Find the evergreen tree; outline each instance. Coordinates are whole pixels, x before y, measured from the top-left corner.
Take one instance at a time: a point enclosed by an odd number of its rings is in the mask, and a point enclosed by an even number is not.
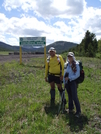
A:
[[[101,39],[99,40],[98,41],[98,52],[101,53]]]
[[[94,33],[90,33],[88,29],[87,32],[86,31],[85,36],[80,45],[84,48],[84,53],[82,50],[82,52],[85,56],[94,57],[98,49],[98,43],[96,39],[96,37]]]
[[[76,54],[80,56],[82,56],[95,57],[97,52],[98,52],[98,49],[101,50],[101,40],[99,40],[99,46],[98,48],[98,43],[96,37],[97,36],[93,33],[91,33],[88,29],[85,34],[85,36],[82,40],[81,43],[74,48],[71,49],[71,51],[72,51]]]

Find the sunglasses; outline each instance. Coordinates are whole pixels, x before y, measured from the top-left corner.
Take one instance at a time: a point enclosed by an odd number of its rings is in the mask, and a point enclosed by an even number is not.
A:
[[[68,57],[73,57],[69,55],[68,55]]]
[[[55,51],[51,51],[49,52],[53,52]]]

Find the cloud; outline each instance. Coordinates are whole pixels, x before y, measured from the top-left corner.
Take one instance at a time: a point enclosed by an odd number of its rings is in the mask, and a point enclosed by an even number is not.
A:
[[[4,32],[6,29],[7,24],[8,20],[8,19],[4,14],[0,13],[0,33],[4,34]]]
[[[59,21],[55,23],[52,25],[56,26],[56,27],[60,32],[63,36],[67,36],[67,38],[71,36],[72,32],[72,30],[71,26],[68,25],[62,21]],[[61,38],[61,37],[60,36],[60,38]]]
[[[16,9],[18,7],[22,4],[20,1],[21,0],[12,0],[12,2],[9,0],[4,0],[3,6],[5,7],[5,10],[11,11],[12,9]]]
[[[0,41],[5,42],[6,40],[5,35],[0,35]]]
[[[54,23],[54,25],[53,26],[45,24],[46,23],[42,21],[38,21],[36,18],[32,17],[26,17],[22,16],[24,17],[20,18],[13,17],[9,19],[8,20],[5,16],[4,19],[3,18],[2,23],[5,22],[5,25],[2,26],[6,28],[4,29],[1,27],[0,31],[1,30],[5,33],[13,38],[19,39],[19,37],[26,36],[46,36],[47,38],[47,44],[49,44],[51,40],[52,41],[63,40],[67,40],[67,33],[71,33],[70,32],[66,32],[71,28],[68,28],[65,23],[61,21],[61,22]],[[67,31],[65,31],[66,29],[67,27]],[[12,41],[10,40],[12,39],[8,40],[8,41]],[[0,26],[2,25],[1,23]],[[62,28],[61,26],[62,23]],[[6,20],[8,21],[5,21]],[[57,27],[58,26],[60,27]]]
[[[8,38],[7,41],[8,44],[13,45],[17,45],[18,44],[18,40],[17,39],[12,37],[13,38]]]
[[[44,34],[45,32],[46,31],[42,31],[40,30],[41,31],[34,29],[36,30],[32,29],[27,29],[29,28],[25,29],[24,29],[21,34],[23,35],[32,36],[32,35],[35,36],[41,36],[43,32]]]
[[[40,16],[44,18],[48,18],[47,19],[54,17],[60,17],[62,18],[71,16],[73,17],[74,15],[78,15],[82,14],[83,11],[85,6],[85,0],[61,0],[63,1],[59,0],[53,0],[55,1],[49,0],[22,0],[5,0],[3,4],[3,5],[6,11],[7,10],[11,11],[13,9],[17,9],[21,8],[24,12],[27,12],[31,10],[38,14]]]
[[[11,11],[13,9],[20,9],[20,8],[26,12],[29,10],[31,10],[35,8],[36,8],[36,1],[34,0],[11,0],[13,1],[9,0],[4,0],[4,3],[2,5],[4,6],[5,10]]]
[[[101,9],[100,8],[96,8],[90,7],[88,8],[86,8],[85,12],[83,14],[82,20],[84,24],[84,29],[87,29],[85,30],[89,29],[89,30],[97,35],[97,33],[101,33],[101,22],[100,24],[101,20],[101,16],[100,12],[101,14]]]
[[[32,36],[47,36],[49,41],[52,40],[53,40],[53,32],[56,31],[52,26],[45,24],[46,23],[42,21],[38,21],[35,17],[28,17],[24,16],[20,18],[14,17],[13,17],[9,19],[3,14],[0,14],[0,18],[3,18],[1,19],[0,19],[1,23],[0,24],[0,33],[6,33],[5,36],[9,36],[10,40],[9,39],[5,41],[7,42],[7,43],[11,41],[11,39],[16,38],[18,41],[19,37]],[[54,32],[54,39],[56,35]],[[12,44],[12,43],[13,42],[9,43]],[[48,42],[47,43],[48,45]],[[18,43],[17,44],[18,46]]]
[[[12,43],[18,45],[19,43],[19,37],[34,36],[46,36],[47,44],[53,43],[54,41],[58,41],[63,40],[78,43],[80,43],[85,34],[86,31],[89,30],[97,35],[97,39],[101,38],[101,17],[100,12],[101,14],[101,10],[100,8],[86,7],[86,3],[85,0],[53,0],[55,1],[49,0],[11,0],[5,0],[3,4],[4,8],[11,13],[12,13],[12,9],[16,9],[19,10],[20,18],[14,17],[9,18],[5,15],[2,13],[0,13],[0,31],[1,35],[0,36],[2,41],[4,41],[5,40],[8,44],[8,41],[11,45]],[[31,10],[34,14],[29,14],[29,10]],[[22,10],[24,11],[22,15]]]

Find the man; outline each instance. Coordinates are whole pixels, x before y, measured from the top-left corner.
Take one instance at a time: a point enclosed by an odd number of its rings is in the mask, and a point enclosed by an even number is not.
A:
[[[54,47],[51,47],[48,52],[49,52],[50,55],[51,56],[47,58],[45,69],[45,81],[50,83],[51,91],[50,89],[51,99],[51,104],[54,104],[55,100],[55,82],[57,86],[60,93],[61,95],[63,91],[62,87],[62,83],[64,72],[64,63],[63,59],[61,55],[56,55],[56,51]],[[48,81],[47,79],[48,77]]]

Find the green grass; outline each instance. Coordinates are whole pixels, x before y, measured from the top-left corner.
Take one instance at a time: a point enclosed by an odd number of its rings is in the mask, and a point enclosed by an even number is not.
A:
[[[57,88],[56,89],[56,100],[55,107],[50,107],[50,92],[49,94],[50,89],[49,84],[44,81],[44,73],[45,71],[43,67],[44,65],[44,59],[40,58],[32,59],[26,63],[24,63],[21,65],[17,62],[4,63],[0,65],[0,134],[73,134],[100,134],[101,132],[101,76],[101,59],[85,58],[78,57],[76,58],[82,60],[85,72],[85,79],[83,83],[79,85],[78,90],[78,95],[80,102],[82,111],[82,115],[80,119],[75,118],[73,114],[71,116],[67,113],[64,114],[60,113],[58,117],[57,114],[58,110],[59,94]],[[67,101],[68,103],[68,97],[66,92],[65,92]],[[66,104],[66,108],[68,108],[68,104]]]
[[[0,55],[9,55],[9,51],[0,51]]]

